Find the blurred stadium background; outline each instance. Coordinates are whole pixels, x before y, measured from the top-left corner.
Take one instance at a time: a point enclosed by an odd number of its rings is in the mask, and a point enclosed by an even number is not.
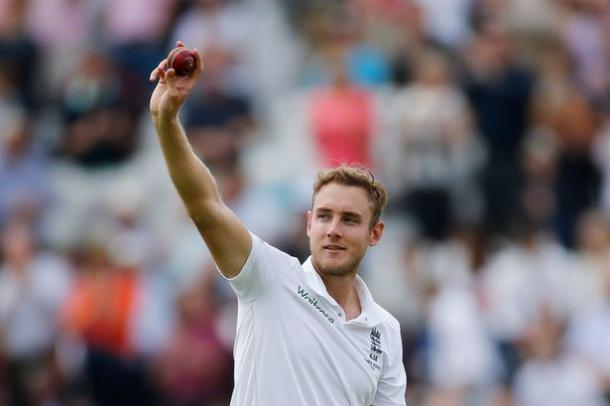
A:
[[[365,163],[389,188],[391,203],[386,213],[386,235],[380,246],[370,250],[362,272],[377,300],[401,320],[410,405],[605,405],[610,396],[610,1],[597,0],[0,0],[0,405],[228,405],[232,384],[232,344],[235,327],[235,298],[226,283],[221,280],[169,182],[148,113],[149,73],[180,38],[204,54],[205,72],[201,85],[183,110],[182,119],[197,153],[212,167],[227,202],[258,235],[303,260],[308,252],[303,213],[309,206],[313,176],[318,168],[344,161]]]

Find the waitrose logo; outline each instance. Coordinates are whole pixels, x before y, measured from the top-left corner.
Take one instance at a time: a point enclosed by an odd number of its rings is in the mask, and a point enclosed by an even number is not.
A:
[[[317,310],[332,324],[334,324],[334,318],[333,318],[324,310],[319,306],[318,301],[317,299],[311,297],[309,293],[309,292],[306,291],[299,285],[297,289],[297,294],[306,301],[310,304]]]

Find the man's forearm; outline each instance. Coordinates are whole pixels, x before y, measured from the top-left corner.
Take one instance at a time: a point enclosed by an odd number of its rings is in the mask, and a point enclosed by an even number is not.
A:
[[[168,60],[164,59],[150,74],[150,81],[157,82],[150,99],[150,110],[162,150],[171,179],[183,201],[189,214],[209,249],[220,271],[227,277],[233,277],[239,274],[251,251],[252,239],[248,230],[237,216],[223,203],[215,180],[210,171],[195,154],[178,119],[180,109],[195,87],[203,71],[201,54],[193,49],[189,54],[194,57],[196,69],[189,75],[177,76],[174,68],[168,65]],[[172,52],[179,48],[185,48],[185,44],[179,41]]]
[[[191,217],[201,217],[199,209],[208,202],[221,201],[215,180],[209,170],[196,155],[188,141],[184,130],[177,117],[164,119],[156,117],[154,121],[159,140],[171,179],[183,201]]]

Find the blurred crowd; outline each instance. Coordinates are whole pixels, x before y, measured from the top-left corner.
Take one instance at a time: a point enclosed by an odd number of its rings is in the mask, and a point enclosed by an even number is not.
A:
[[[309,208],[314,175],[319,168],[355,161],[370,168],[389,188],[390,204],[385,213],[386,230],[381,245],[369,251],[362,272],[375,297],[401,321],[410,405],[476,405],[606,405],[610,403],[610,0],[0,0],[0,405],[70,406],[105,405],[227,406],[232,387],[232,345],[235,332],[236,301],[228,285],[220,276],[169,181],[148,112],[149,75],[179,39],[204,54],[204,78],[180,113],[192,145],[216,176],[226,202],[258,236],[303,260],[309,255],[303,214]]]

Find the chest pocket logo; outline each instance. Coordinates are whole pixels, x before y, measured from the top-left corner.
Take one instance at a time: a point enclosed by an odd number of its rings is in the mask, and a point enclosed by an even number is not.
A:
[[[379,356],[382,355],[381,342],[381,332],[377,328],[373,328],[370,335],[371,341],[371,348],[370,346],[371,351],[368,357],[373,361],[378,362]]]
[[[370,350],[369,357],[367,360],[367,364],[373,369],[377,370],[381,370],[380,360],[379,359],[383,352],[381,344],[381,332],[376,328],[372,328],[370,335]]]

